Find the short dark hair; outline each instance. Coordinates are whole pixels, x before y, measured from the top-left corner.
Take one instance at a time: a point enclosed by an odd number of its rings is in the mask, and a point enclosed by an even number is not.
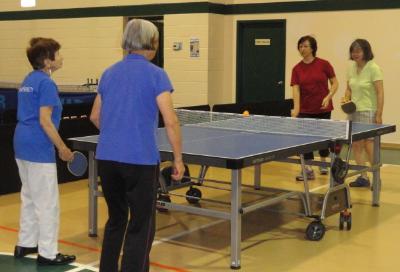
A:
[[[307,35],[302,37],[298,40],[297,47],[298,51],[299,49],[301,44],[306,41],[309,41],[311,49],[312,49],[312,53],[314,57],[316,56],[317,48],[317,42],[315,38],[309,35]]]
[[[356,39],[351,45],[349,50],[350,58],[352,61],[353,59],[351,55],[351,54],[354,50],[356,47],[360,47],[362,49],[363,53],[363,60],[368,61],[373,59],[374,57],[371,47],[370,43],[367,40],[363,39]]]
[[[26,51],[28,59],[30,63],[34,70],[38,70],[45,67],[44,61],[46,59],[55,60],[55,53],[60,50],[61,46],[58,42],[53,39],[49,38],[35,37],[30,40],[30,47],[28,47]]]

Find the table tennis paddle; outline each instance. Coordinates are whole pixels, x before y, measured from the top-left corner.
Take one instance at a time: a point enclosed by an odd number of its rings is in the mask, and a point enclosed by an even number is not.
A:
[[[343,111],[344,112],[348,114],[351,114],[355,112],[356,110],[356,106],[354,102],[350,101],[348,102],[344,102],[346,103],[341,104],[341,107]]]
[[[75,176],[80,176],[84,175],[88,166],[88,162],[86,156],[82,153],[78,151],[74,151],[73,154],[74,155],[72,160],[67,163],[67,167],[70,173]]]

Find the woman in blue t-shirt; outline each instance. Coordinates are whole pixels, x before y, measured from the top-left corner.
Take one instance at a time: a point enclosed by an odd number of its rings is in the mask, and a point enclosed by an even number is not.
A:
[[[168,138],[172,146],[174,158],[173,165],[175,170],[171,177],[177,180],[181,179],[184,171],[181,152],[181,134],[178,119],[173,108],[171,93],[173,88],[165,71],[150,62],[155,56],[158,46],[158,31],[155,25],[148,21],[139,19],[133,19],[127,24],[122,42],[122,46],[128,53],[126,57],[105,70],[101,78],[98,88],[99,93],[95,100],[91,115],[92,122],[98,127],[100,131],[96,154],[103,191],[108,208],[109,216],[105,229],[100,264],[100,271],[109,272],[117,272],[121,248],[124,243],[121,265],[121,271],[133,271],[140,272],[149,271],[149,255],[155,233],[155,217],[160,157],[156,141],[156,136],[159,111],[163,118]]]
[[[71,160],[73,156],[72,152],[65,144],[58,133],[58,129],[61,117],[62,107],[58,94],[57,86],[51,78],[51,73],[62,67],[63,59],[59,52],[61,46],[56,40],[45,38],[31,38],[30,46],[27,50],[27,56],[33,69],[24,79],[18,92],[18,111],[17,115],[18,121],[14,136],[14,149],[20,177],[22,183],[21,194],[21,204],[20,227],[17,244],[15,248],[14,257],[20,258],[32,253],[39,253],[37,259],[38,265],[62,265],[75,261],[75,256],[58,253],[59,205],[59,198],[56,162],[54,146],[57,148],[60,159],[67,161]]]

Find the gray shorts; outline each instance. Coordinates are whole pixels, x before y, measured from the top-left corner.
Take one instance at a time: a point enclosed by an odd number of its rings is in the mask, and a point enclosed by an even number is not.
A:
[[[357,111],[354,113],[349,115],[349,120],[353,121],[354,122],[365,123],[372,124],[376,123],[376,111]],[[364,139],[367,140],[374,140],[373,136],[372,138]]]
[[[349,115],[349,120],[353,121],[354,122],[365,123],[372,124],[376,123],[376,111],[357,111],[354,113]]]

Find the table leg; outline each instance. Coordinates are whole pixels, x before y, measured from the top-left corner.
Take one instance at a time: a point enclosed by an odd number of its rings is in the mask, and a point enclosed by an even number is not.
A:
[[[380,204],[381,179],[380,176],[380,166],[378,167],[373,167],[373,171],[372,172],[373,176],[372,181],[372,205],[375,206],[379,206]],[[380,151],[381,145],[381,137],[379,136],[375,136],[377,137],[374,137],[373,160],[373,166],[377,166],[380,165],[381,161],[381,155]]]
[[[209,166],[203,165],[200,168],[200,169],[198,177],[198,183],[202,185],[204,182],[205,177],[207,172],[209,168]]]
[[[306,171],[306,166],[304,156],[304,154],[300,154],[300,158],[302,171],[304,188],[304,192],[306,204],[305,209],[305,215],[307,216],[311,216],[312,214],[310,202],[310,195],[308,181]]]
[[[259,190],[261,187],[261,164],[259,164],[254,166],[254,188],[255,190]]]
[[[241,215],[240,211],[241,207],[241,183],[242,173],[240,169],[238,170],[236,169],[231,172],[232,189],[231,196],[231,220],[230,224],[231,228],[231,269],[240,269],[241,263],[240,265],[241,245]]]
[[[89,170],[88,174],[89,188],[89,236],[92,237],[97,237],[97,214],[98,210],[97,206],[98,188],[98,183],[97,166],[97,162],[95,159],[95,152],[93,151],[89,151]]]
[[[335,160],[337,156],[335,153],[336,152],[330,152],[330,160],[329,177],[329,184],[330,184],[329,188],[333,188],[335,185],[335,181],[333,176],[332,173],[331,168],[332,170],[333,163]]]

